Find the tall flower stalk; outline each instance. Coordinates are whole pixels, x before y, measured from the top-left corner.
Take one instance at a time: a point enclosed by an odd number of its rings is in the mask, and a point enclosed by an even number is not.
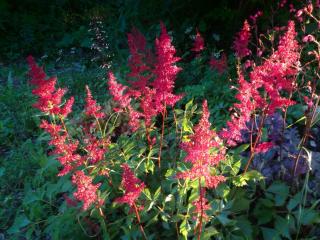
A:
[[[144,120],[146,131],[146,136],[150,150],[155,141],[150,136],[150,127],[152,123],[152,118],[160,114],[162,118],[158,160],[159,169],[161,165],[161,157],[165,127],[165,121],[167,114],[167,107],[173,107],[182,97],[182,95],[176,95],[173,93],[175,82],[177,75],[181,70],[176,64],[181,58],[175,56],[176,52],[171,39],[163,23],[161,23],[161,33],[155,42],[155,48],[156,56],[152,57],[150,50],[146,46],[146,41],[143,35],[137,29],[133,29],[128,35],[128,40],[131,56],[129,60],[130,73],[128,75],[131,86],[125,86],[117,82],[113,73],[109,73],[108,87],[114,101],[119,102],[119,107],[117,111],[127,112],[129,116],[131,129],[135,131],[139,128],[141,120]],[[138,110],[134,109],[130,101],[139,103]]]
[[[210,129],[211,125],[209,121],[210,114],[208,110],[207,101],[205,100],[202,105],[203,111],[200,121],[194,128],[194,134],[189,137],[190,141],[181,143],[181,147],[187,154],[184,160],[191,163],[192,165],[191,169],[180,173],[177,176],[178,179],[187,179],[194,180],[199,182],[199,198],[194,202],[196,218],[197,218],[198,239],[201,239],[203,221],[207,219],[206,210],[211,209],[205,196],[205,189],[213,189],[217,187],[219,183],[225,181],[224,176],[218,175],[213,175],[211,172],[212,168],[225,158],[225,149],[222,144],[222,142],[215,131]]]

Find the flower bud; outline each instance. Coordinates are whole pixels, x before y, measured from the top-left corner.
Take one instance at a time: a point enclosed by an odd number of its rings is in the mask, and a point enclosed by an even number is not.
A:
[[[315,41],[315,37],[314,36],[309,34],[309,35],[304,36],[302,40],[304,41],[302,42],[311,42]]]
[[[306,8],[307,12],[311,14],[313,10],[313,6],[311,2],[310,4],[308,4]]]
[[[301,9],[297,11],[296,16],[297,17],[298,17],[302,16],[303,12],[303,10]]]

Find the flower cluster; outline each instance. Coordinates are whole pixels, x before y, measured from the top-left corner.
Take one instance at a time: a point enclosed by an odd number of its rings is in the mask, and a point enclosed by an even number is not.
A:
[[[287,32],[280,38],[278,49],[259,66],[255,67],[249,75],[250,79],[249,82],[245,80],[241,73],[239,77],[239,88],[236,98],[239,102],[233,105],[236,112],[227,124],[227,128],[222,130],[221,135],[229,145],[234,146],[237,142],[241,142],[241,131],[247,128],[246,123],[250,121],[253,114],[257,113],[264,114],[266,116],[271,115],[277,110],[281,110],[295,103],[289,98],[284,96],[285,94],[290,95],[296,88],[295,78],[298,73],[299,61],[299,46],[297,40],[295,39],[296,35],[294,22],[290,21],[288,24]],[[269,145],[262,145],[265,147]]]
[[[204,40],[198,31],[197,32],[195,38],[194,44],[192,49],[191,50],[197,53],[202,51],[202,49],[203,51],[205,47],[204,46]]]
[[[92,179],[91,177],[86,175],[83,171],[77,171],[73,174],[72,179],[72,183],[77,186],[77,190],[74,194],[75,199],[80,200],[78,201],[83,201],[83,205],[82,209],[85,211],[89,208],[91,204],[96,203],[101,206],[103,202],[103,200],[97,196],[97,192],[99,187],[101,184],[94,184],[92,183]]]
[[[123,164],[122,167],[123,171],[122,176],[122,180],[121,184],[124,188],[125,192],[123,196],[115,199],[115,202],[120,203],[125,203],[129,205],[131,207],[133,207],[139,197],[141,193],[144,189],[146,185],[142,182],[137,178],[136,178],[134,174],[130,168],[127,164]]]
[[[289,21],[287,31],[280,39],[278,48],[262,65],[257,67],[251,72],[250,77],[251,81],[256,83],[256,88],[263,87],[268,96],[267,100],[261,97],[256,100],[260,109],[265,109],[269,114],[273,114],[276,109],[282,109],[295,103],[291,100],[280,95],[284,91],[290,94],[294,89],[296,85],[295,80],[299,67],[299,46],[297,40],[295,39],[296,35],[295,26],[293,21]]]
[[[68,174],[71,171],[82,164],[82,159],[80,155],[76,153],[78,146],[78,141],[72,142],[69,137],[68,133],[59,125],[47,122],[46,120],[42,120],[40,127],[50,134],[51,138],[49,144],[55,147],[52,153],[57,155],[57,159],[63,167],[61,171],[60,171],[58,175],[61,176]]]
[[[34,104],[34,107],[39,109],[41,111],[46,114],[52,114],[59,115],[62,117],[67,117],[71,110],[74,100],[73,96],[65,103],[63,107],[61,107],[62,103],[62,98],[67,90],[59,88],[57,90],[55,86],[56,84],[57,78],[55,77],[48,78],[43,70],[43,68],[38,66],[32,56],[29,56],[27,59],[29,66],[29,75],[31,79],[30,83],[34,85],[36,88],[32,90],[32,93],[38,97],[38,102]]]
[[[123,84],[118,83],[113,73],[111,72],[109,72],[108,77],[108,88],[115,102],[119,103],[120,107],[120,109],[119,110],[115,109],[115,110],[120,111],[123,109],[127,108],[130,104],[131,100],[130,95],[124,92],[127,90],[127,87],[122,85]]]
[[[79,141],[72,138],[67,130],[64,120],[70,112],[74,101],[73,97],[68,100],[62,106],[62,98],[66,90],[64,89],[55,89],[57,79],[54,77],[48,78],[41,67],[37,65],[32,57],[28,57],[28,61],[30,69],[29,74],[31,78],[31,83],[37,87],[32,91],[34,95],[39,96],[38,101],[34,106],[48,115],[52,122],[42,120],[40,127],[46,131],[51,137],[49,144],[54,147],[52,154],[56,155],[62,167],[57,176],[61,176],[72,173],[72,182],[77,186],[78,190],[74,195],[76,199],[84,202],[83,209],[84,211],[94,202],[98,201],[101,205],[103,201],[97,197],[96,192],[100,185],[93,185],[91,177],[87,176],[81,171],[75,170],[86,163],[94,164],[102,160],[107,149],[108,143],[106,140],[98,139],[87,133],[87,137],[84,141],[85,146],[82,147],[86,150],[86,155],[79,155]],[[92,97],[90,90],[87,86],[87,96],[85,110],[86,115],[94,117],[97,119],[102,118],[105,116],[100,107]]]
[[[238,33],[235,39],[233,47],[238,58],[243,58],[251,54],[251,52],[248,47],[250,40],[251,37],[250,26],[247,20],[245,20],[243,26],[242,30]]]
[[[204,101],[202,106],[203,110],[202,118],[198,124],[194,129],[194,134],[190,137],[190,141],[182,143],[181,147],[187,154],[184,161],[192,163],[192,168],[189,170],[178,174],[177,178],[181,178],[185,179],[188,178],[192,180],[204,178],[206,187],[210,188],[214,188],[224,179],[223,176],[213,176],[210,171],[211,167],[217,165],[220,161],[224,159],[225,150],[222,146],[222,142],[217,135],[215,131],[210,130],[209,113],[207,103],[207,101]],[[213,151],[213,149],[219,150],[217,152]]]
[[[27,60],[30,68],[29,75],[31,78],[31,83],[37,87],[31,92],[38,97],[38,102],[33,106],[45,113],[54,116],[58,116],[61,120],[67,116],[70,112],[74,101],[73,97],[68,100],[64,106],[61,106],[62,98],[66,90],[62,89],[56,89],[55,87],[57,79],[54,77],[48,78],[41,67],[37,65],[33,57],[29,56]],[[65,175],[81,163],[81,157],[76,152],[78,145],[78,141],[71,141],[65,129],[60,125],[48,122],[43,120],[40,126],[42,128],[50,134],[51,138],[50,145],[55,147],[53,154],[56,154],[59,161],[63,167],[59,174],[60,176]]]
[[[109,147],[109,142],[102,139],[98,139],[90,134],[88,132],[84,140],[86,152],[86,154],[84,157],[85,160],[89,161],[90,164],[95,164],[104,159],[104,156],[107,150],[108,145]]]
[[[156,60],[155,67],[152,73],[155,75],[155,79],[152,83],[152,85],[156,90],[157,94],[156,101],[156,106],[160,113],[167,106],[174,106],[176,102],[180,100],[183,97],[180,95],[174,95],[173,93],[174,83],[178,73],[182,70],[174,64],[181,59],[179,57],[175,57],[176,51],[174,47],[171,43],[171,39],[167,32],[165,26],[161,22],[161,33],[160,37],[156,41],[155,47],[156,49]]]
[[[150,127],[152,118],[159,113],[164,113],[166,106],[174,106],[177,101],[183,96],[173,94],[174,83],[177,75],[181,69],[175,65],[179,58],[174,56],[176,52],[175,48],[171,43],[171,39],[165,27],[161,22],[161,33],[155,44],[156,54],[154,58],[146,46],[146,41],[144,37],[137,29],[133,29],[128,35],[128,40],[131,56],[129,60],[130,73],[127,75],[130,79],[131,87],[125,86],[117,82],[113,73],[109,73],[108,87],[114,101],[118,102],[120,107],[117,111],[127,111],[130,119],[129,123],[133,131],[137,130],[140,124],[140,120],[143,119],[146,127]],[[134,109],[131,104],[134,98],[139,102],[139,111]],[[154,78],[153,82],[149,81]]]
[[[253,87],[251,83],[245,80],[241,73],[238,79],[239,86],[238,91],[235,97],[239,102],[233,105],[237,111],[231,116],[231,120],[227,122],[227,127],[220,132],[220,136],[225,140],[227,144],[234,147],[237,143],[242,141],[242,130],[247,128],[247,123],[251,118],[251,114],[255,111],[256,107],[255,96],[259,96],[259,92]]]
[[[177,178],[183,179],[200,180],[204,178],[205,188],[216,188],[220,182],[222,182],[226,179],[222,176],[216,175],[212,175],[211,170],[212,167],[217,165],[219,162],[225,158],[225,149],[222,145],[222,142],[217,135],[215,131],[210,130],[209,113],[207,103],[207,101],[204,101],[202,106],[203,110],[202,118],[201,118],[199,123],[195,126],[194,130],[194,134],[190,136],[190,141],[182,143],[181,147],[187,154],[185,158],[185,162],[190,162],[192,165],[191,169],[184,172],[178,174]],[[200,187],[200,195],[201,199],[198,201],[196,201],[196,207],[200,200],[205,205],[205,198],[201,190],[202,187]]]
[[[101,106],[98,104],[96,102],[93,98],[90,90],[88,86],[86,86],[87,95],[86,100],[85,113],[88,117],[89,116],[93,117],[97,119],[102,118],[104,118],[105,114],[102,112],[101,111]]]
[[[148,63],[150,64],[152,56],[151,52],[147,48],[147,43],[145,38],[142,33],[135,28],[128,34],[128,43],[131,56],[130,57],[128,63],[130,70],[128,77],[134,81],[130,81],[133,89],[143,90],[147,86],[149,81],[151,77],[150,72],[150,67]]]

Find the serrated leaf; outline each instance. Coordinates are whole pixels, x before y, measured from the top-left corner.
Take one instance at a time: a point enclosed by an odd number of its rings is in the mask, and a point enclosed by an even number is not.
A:
[[[230,191],[230,187],[226,184],[224,183],[220,183],[216,189],[216,191],[217,195],[225,199],[228,195]]]
[[[254,214],[257,220],[259,225],[264,224],[270,222],[275,214],[275,212],[274,208],[270,207],[267,207],[264,202],[265,201],[259,200],[254,210]]]
[[[238,155],[243,152],[249,148],[250,144],[243,144],[238,147],[232,150],[232,152],[236,155]]]
[[[283,218],[283,217],[277,215],[276,217],[275,215],[275,228],[279,233],[281,235],[286,238],[291,239],[289,229],[290,231],[290,220],[288,215],[287,218]]]

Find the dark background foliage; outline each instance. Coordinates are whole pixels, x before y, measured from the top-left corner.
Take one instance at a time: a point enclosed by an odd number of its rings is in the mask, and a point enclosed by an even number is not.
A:
[[[165,22],[170,30],[174,30],[177,45],[184,45],[184,33],[188,27],[198,28],[210,45],[214,43],[217,48],[229,49],[234,35],[241,27],[243,20],[258,10],[263,10],[266,16],[271,11],[274,1],[244,0],[205,1],[179,0],[167,0],[163,1],[151,0],[129,0],[107,1],[95,0],[91,1],[81,0],[54,0],[50,1],[36,0],[0,0],[0,61],[5,62],[32,54],[38,56],[55,53],[57,49],[72,46],[85,48],[91,46],[86,34],[91,19],[98,17],[103,20],[108,32],[112,36],[111,43],[116,48],[126,46],[126,34],[132,26],[136,26],[146,33],[152,33],[151,29],[161,21]],[[265,24],[270,21],[265,17]],[[218,40],[215,35],[219,36]]]

